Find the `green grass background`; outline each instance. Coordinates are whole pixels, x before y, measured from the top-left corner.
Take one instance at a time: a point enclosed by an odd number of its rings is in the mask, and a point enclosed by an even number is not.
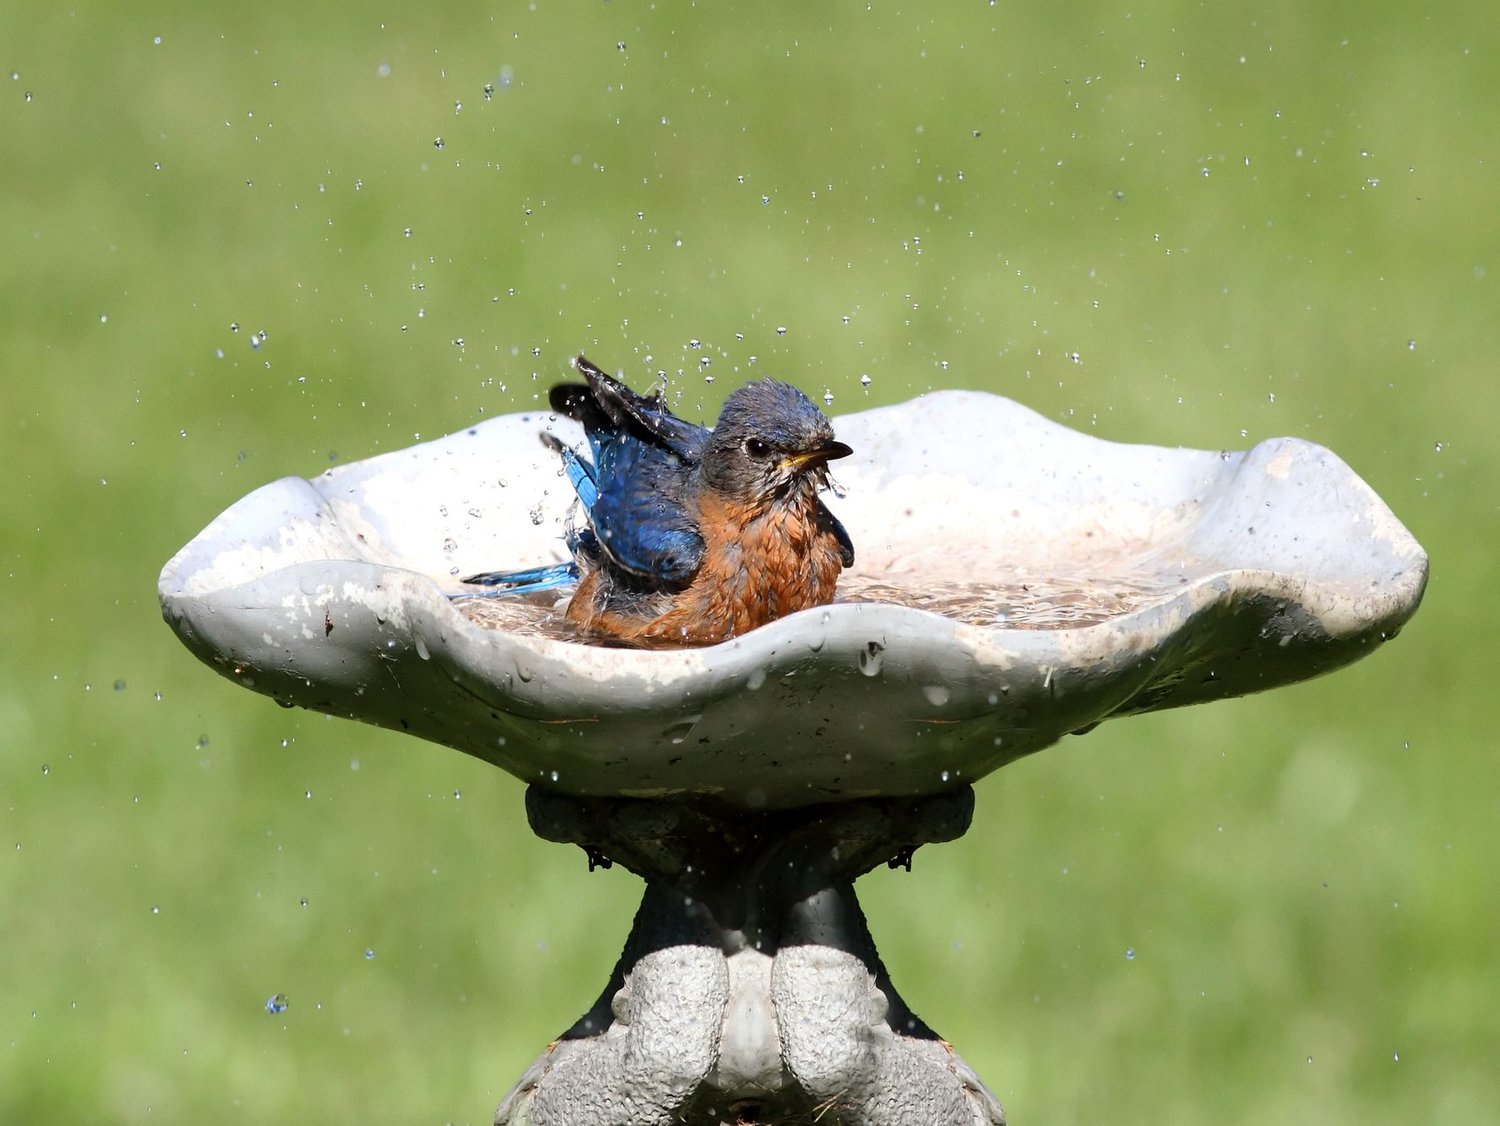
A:
[[[520,782],[446,749],[316,714],[284,711],[200,666],[160,622],[154,586],[162,563],[226,505],[265,481],[388,450],[534,404],[579,348],[638,379],[677,371],[683,413],[711,418],[726,389],[750,374],[780,373],[845,412],[952,385],[996,390],[1089,433],[1126,441],[1227,449],[1290,433],[1332,446],[1371,483],[1433,555],[1427,603],[1398,641],[1338,675],[1260,697],[1109,724],[984,780],[971,833],[860,885],[885,958],[906,999],[965,1054],[1022,1126],[1059,1123],[1492,1122],[1500,1117],[1495,630],[1500,179],[1500,41],[1486,5],[1322,4],[922,4],[441,3],[0,4],[0,1122],[481,1122],[539,1049],[594,998],[618,952],[640,885],[528,834]]]

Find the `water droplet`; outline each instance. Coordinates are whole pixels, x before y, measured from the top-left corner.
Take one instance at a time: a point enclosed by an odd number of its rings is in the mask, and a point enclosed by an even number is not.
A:
[[[670,724],[664,731],[664,735],[672,744],[680,744],[685,741],[702,718],[700,714],[693,714],[682,718]]]
[[[366,960],[373,960],[375,957],[375,951],[371,948],[366,948],[364,952],[364,956]]]
[[[777,335],[782,336],[786,335],[788,330],[786,326],[777,326],[775,330]]]
[[[415,649],[419,658],[425,661],[430,659],[430,653],[424,639],[419,636],[415,640]]]
[[[862,374],[860,378],[860,382],[863,387],[868,388],[872,382],[871,377],[867,374]]]
[[[1127,960],[1134,960],[1136,955],[1134,948],[1127,948],[1125,952],[1125,956]]]
[[[50,775],[50,764],[42,764],[42,773],[44,777]]]
[[[1406,344],[1407,349],[1410,351],[1416,351],[1417,343],[1415,339],[1409,339]]]
[[[265,1004],[265,1009],[268,1014],[278,1014],[286,1011],[289,1006],[289,1002],[287,996],[281,993],[277,993],[268,999]]]
[[[197,739],[197,747],[201,749],[205,748],[209,745],[210,739],[207,734],[201,734]]]
[[[435,149],[443,149],[445,144],[443,137],[439,136],[432,141]]]
[[[883,662],[884,644],[874,641],[868,641],[860,651],[858,660],[860,672],[864,675],[871,677],[879,675]]]
[[[758,690],[765,685],[767,677],[767,672],[763,669],[754,669],[746,679],[745,686],[747,690],[752,691]]]
[[[939,707],[945,706],[951,700],[951,691],[948,687],[941,685],[929,685],[923,687],[923,696],[933,705]]]

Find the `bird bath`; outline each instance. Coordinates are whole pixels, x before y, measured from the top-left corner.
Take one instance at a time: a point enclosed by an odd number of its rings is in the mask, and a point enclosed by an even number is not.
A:
[[[497,1123],[806,1122],[880,1125],[1003,1122],[999,1105],[959,1057],[904,1006],[884,971],[852,890],[855,878],[879,864],[907,862],[918,845],[960,837],[972,815],[972,784],[999,767],[1112,717],[1242,695],[1318,675],[1366,655],[1415,613],[1426,581],[1426,555],[1370,488],[1330,451],[1299,439],[1275,439],[1239,453],[1113,444],[1070,431],[996,395],[947,391],[833,420],[854,454],[835,468],[847,495],[830,501],[857,547],[838,600],[712,647],[647,652],[579,644],[552,603],[465,598],[458,575],[560,561],[571,490],[536,434],[544,426],[576,444],[577,425],[541,413],[503,416],[442,439],[259,489],[229,508],[166,565],[158,585],[165,617],[190,650],[224,675],[282,702],[406,731],[477,756],[528,782],[527,815],[539,836],[583,845],[593,863],[619,862],[646,879],[645,897],[620,962],[596,1005],[538,1059],[499,1108]]]

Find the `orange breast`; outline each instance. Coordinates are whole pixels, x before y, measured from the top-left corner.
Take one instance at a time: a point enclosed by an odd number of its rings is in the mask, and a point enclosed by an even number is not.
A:
[[[831,601],[842,565],[839,542],[830,529],[819,524],[817,503],[777,505],[755,512],[738,511],[719,498],[709,495],[700,499],[700,531],[705,541],[704,558],[690,585],[674,598],[668,610],[656,617],[640,617],[614,608],[597,574],[586,575],[568,608],[568,617],[594,633],[632,644],[712,645],[791,613]]]

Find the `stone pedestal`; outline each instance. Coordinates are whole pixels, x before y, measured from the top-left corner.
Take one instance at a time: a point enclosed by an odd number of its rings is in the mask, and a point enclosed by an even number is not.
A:
[[[496,1126],[652,1126],[656,1124],[820,1123],[829,1126],[987,1126],[1005,1122],[1001,1106],[954,1050],[916,1016],[896,992],[877,952],[852,886],[859,876],[879,865],[908,866],[919,845],[958,838],[969,826],[974,798],[970,788],[924,798],[887,798],[770,812],[751,812],[717,803],[570,797],[531,787],[526,800],[530,824],[544,839],[581,845],[594,865],[618,863],[646,879],[645,894],[620,960],[595,1005],[541,1055],[499,1107]]]

